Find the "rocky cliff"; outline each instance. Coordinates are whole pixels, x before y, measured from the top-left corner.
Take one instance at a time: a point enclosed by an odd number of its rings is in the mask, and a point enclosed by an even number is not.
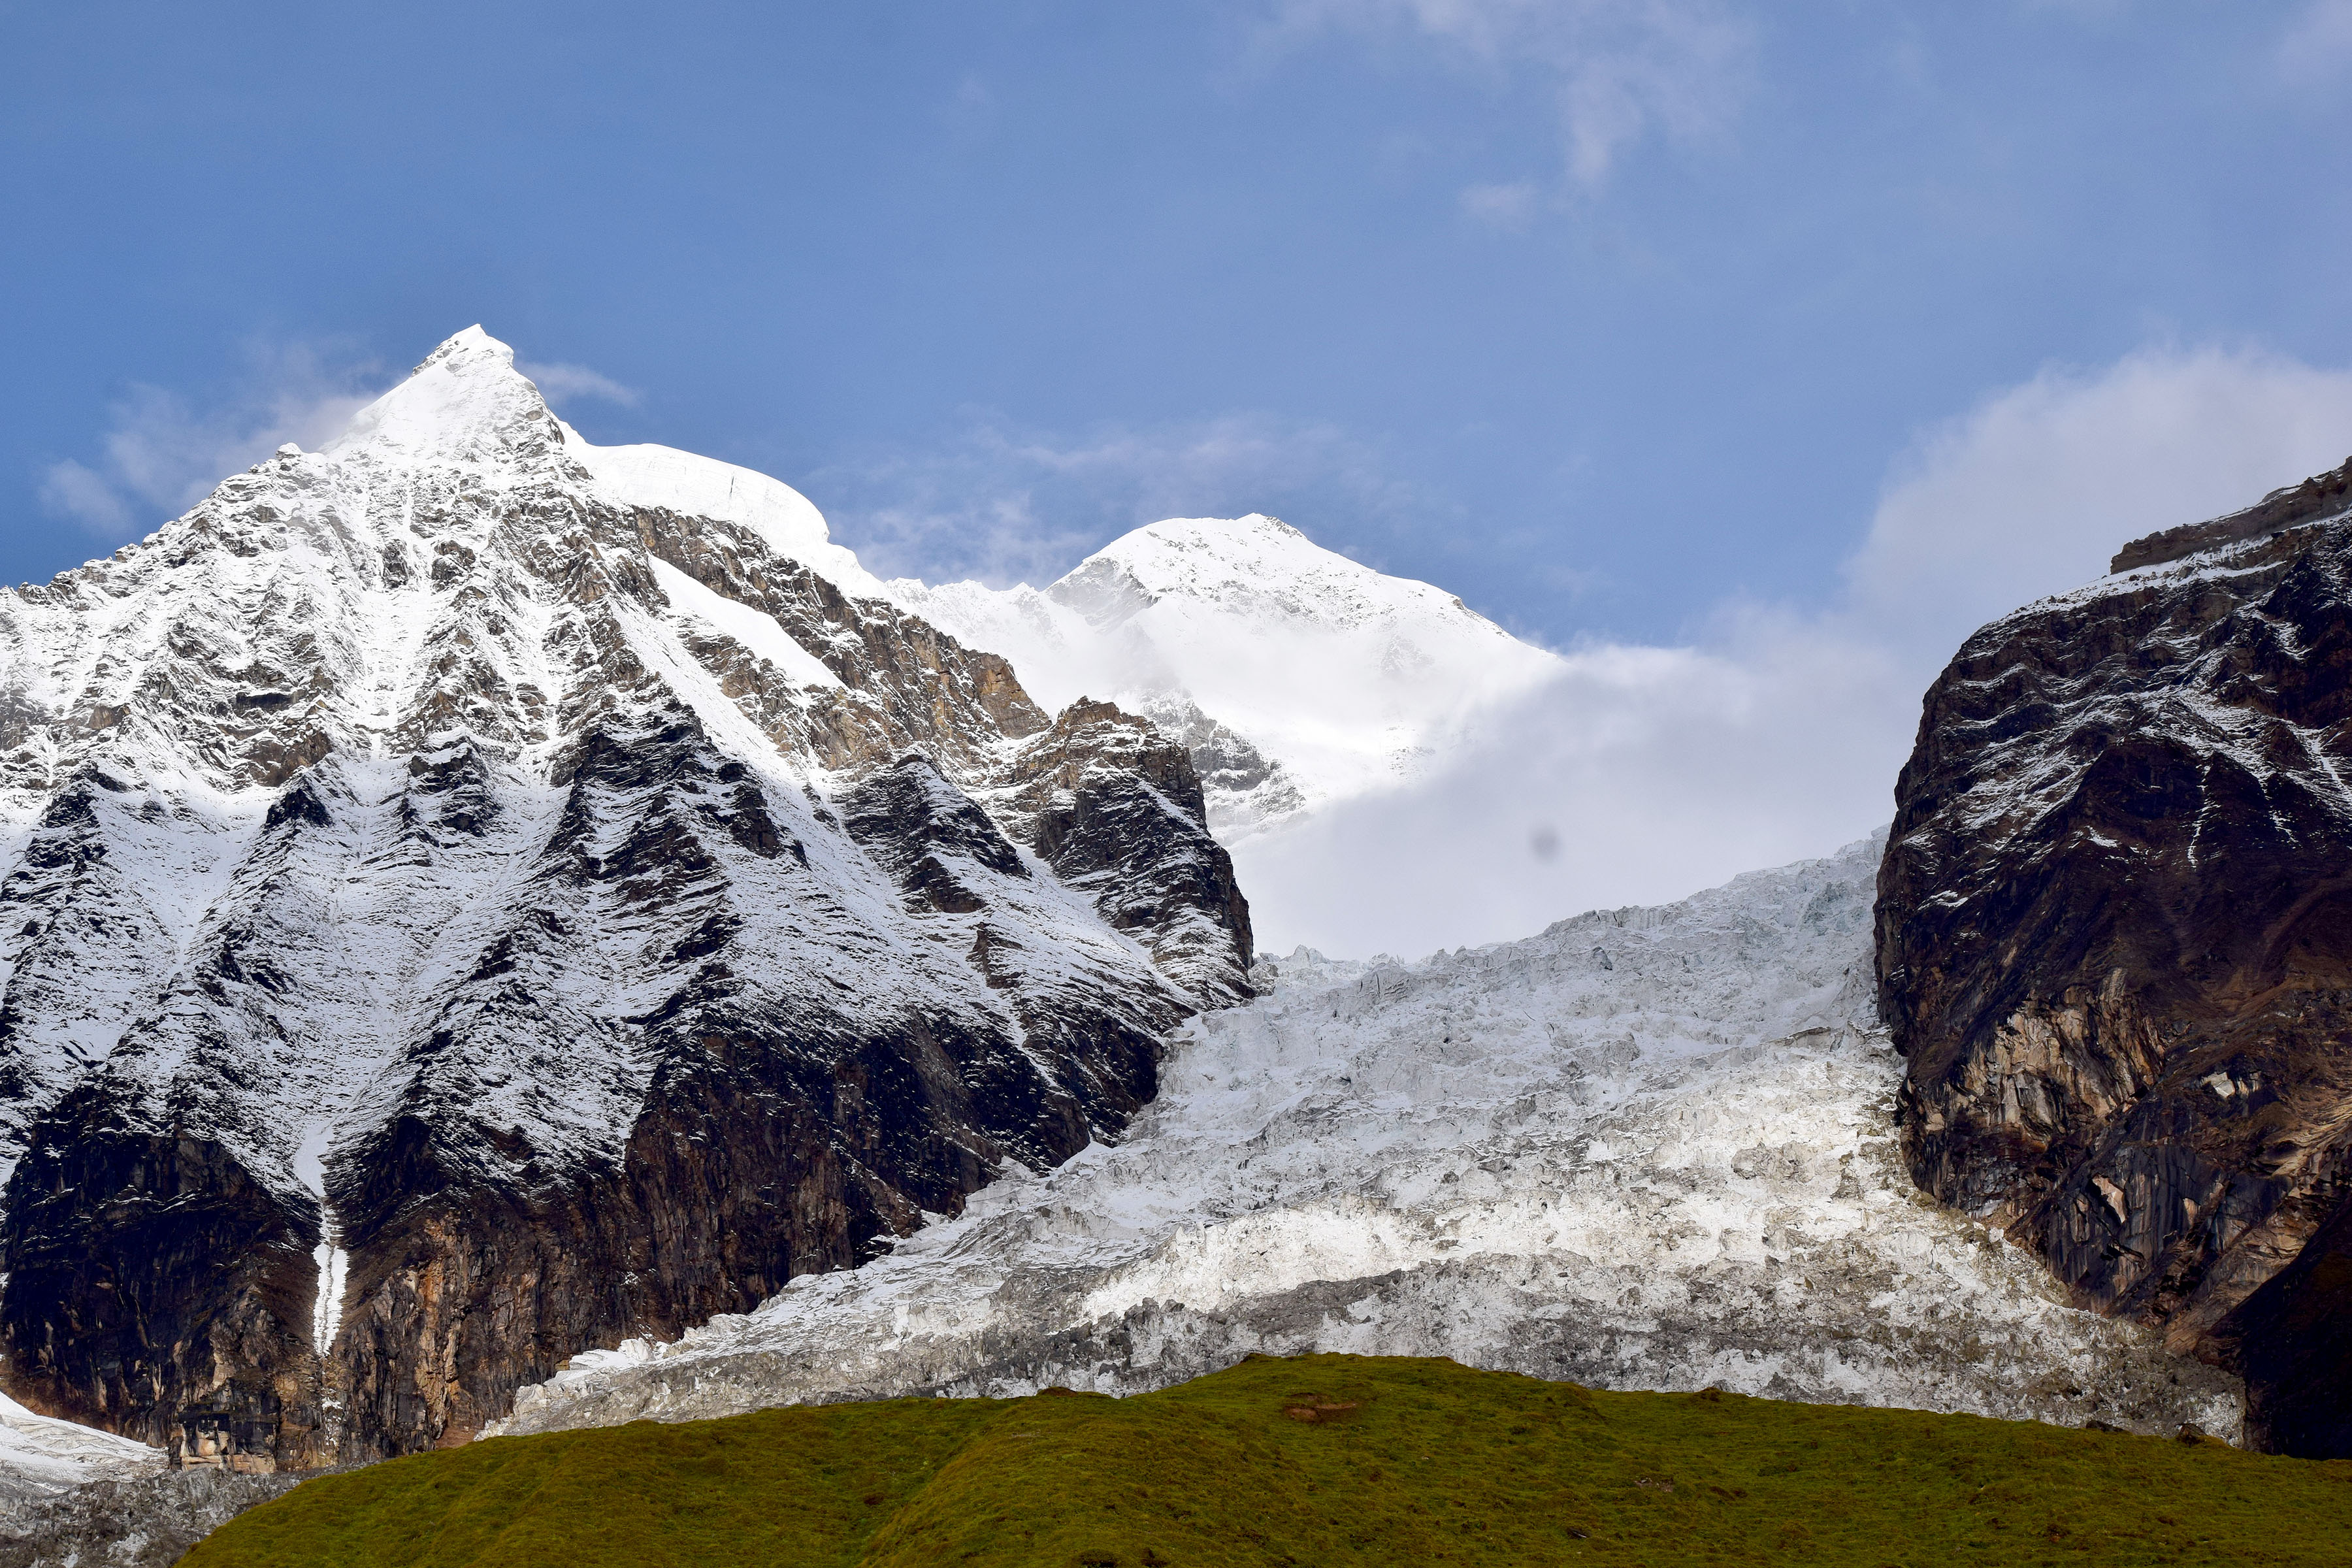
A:
[[[764,477],[660,448],[593,448],[555,419],[502,346],[475,329],[452,339],[322,453],[284,450],[135,546],[0,601],[0,1324],[11,1391],[26,1404],[236,1470],[317,1465],[464,1440],[574,1352],[751,1307],[795,1275],[852,1265],[1013,1164],[1046,1167],[1118,1130],[1154,1092],[1160,1039],[1188,1012],[1247,994],[1248,916],[1181,747],[1112,708],[1041,712],[1009,668],[879,597],[804,500]]]
[[[2352,1268],[2346,1264],[2352,1152],[2352,520],[2339,473],[2278,494],[2243,514],[2127,546],[2109,579],[2016,613],[1973,636],[1929,692],[1877,886],[1877,964],[1881,1008],[1908,1061],[1901,1104],[1907,1162],[1922,1186],[2032,1245],[2085,1303],[2162,1324],[2171,1346],[2242,1370],[2248,1378],[2250,1436],[2298,1454],[2352,1454]]]

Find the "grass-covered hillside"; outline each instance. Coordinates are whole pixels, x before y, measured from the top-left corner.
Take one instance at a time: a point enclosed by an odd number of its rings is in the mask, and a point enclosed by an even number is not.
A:
[[[908,1401],[781,1409],[730,1419],[493,1440],[313,1480],[231,1522],[184,1559],[189,1568],[709,1565],[1258,1568],[1262,1565],[1813,1563],[1843,1564],[2331,1564],[2352,1563],[2352,1462],[2312,1463],[2169,1440],[1898,1411],[1784,1404],[1725,1394],[1611,1394],[1433,1361],[1322,1357],[1255,1360],[1178,1388],[1123,1401],[1063,1393],[1012,1401]]]

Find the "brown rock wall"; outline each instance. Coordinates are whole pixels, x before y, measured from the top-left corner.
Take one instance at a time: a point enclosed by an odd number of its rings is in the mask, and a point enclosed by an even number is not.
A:
[[[2296,529],[2023,609],[1976,634],[1928,692],[1879,880],[1877,960],[1882,1009],[1909,1062],[1901,1101],[1906,1154],[1922,1186],[2037,1248],[2086,1304],[2164,1323],[2175,1347],[2246,1368],[2258,1412],[2278,1363],[2241,1310],[2329,1218],[2352,1152],[2352,523]]]

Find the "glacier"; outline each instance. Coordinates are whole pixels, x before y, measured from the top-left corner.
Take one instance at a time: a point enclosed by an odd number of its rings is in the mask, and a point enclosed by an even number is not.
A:
[[[1007,1173],[952,1219],[937,1219],[858,1269],[800,1278],[751,1313],[720,1316],[677,1339],[587,1353],[518,1398],[499,1433],[723,1415],[779,1403],[929,1394],[1010,1394],[1054,1384],[1121,1394],[1168,1384],[1261,1352],[1445,1353],[1467,1363],[1610,1387],[1731,1390],[1789,1399],[1864,1403],[2169,1432],[2184,1422],[2234,1434],[2242,1411],[2232,1378],[2168,1354],[2147,1331],[2068,1306],[2035,1258],[1917,1194],[1900,1163],[1892,1113],[1902,1070],[1875,1019],[1870,980],[1871,888],[1883,838],[1664,906],[1586,913],[1528,940],[1403,963],[1331,961],[1307,951],[1259,964],[1260,998],[1187,1023],[1163,1068],[1160,1096],[1117,1142],[1098,1142],[1055,1170]]]

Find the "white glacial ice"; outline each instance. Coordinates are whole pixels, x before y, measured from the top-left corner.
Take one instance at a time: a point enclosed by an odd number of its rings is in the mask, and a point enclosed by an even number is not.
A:
[[[2234,1433],[2240,1403],[2231,1379],[2166,1354],[2145,1331],[2067,1307],[2034,1258],[1917,1194],[1898,1157],[1891,1106],[1902,1067],[1875,1023],[1869,977],[1871,887],[1881,845],[1871,840],[1829,859],[1748,876],[1674,906],[1583,914],[1528,940],[1403,964],[1334,963],[1303,951],[1267,967],[1271,994],[1193,1021],[1168,1055],[1160,1096],[1118,1146],[1095,1145],[1055,1171],[1013,1172],[863,1268],[801,1278],[748,1316],[722,1317],[675,1342],[592,1352],[519,1398],[506,1431],[714,1415],[775,1404],[927,1393],[1006,1394],[1054,1384],[1123,1394],[1181,1381],[1259,1351],[1423,1354],[1614,1387],[1699,1388],[2167,1430],[2182,1420]]]
[[[0,1394],[0,1507],[52,1495],[100,1479],[122,1480],[164,1468],[164,1452],[148,1445],[72,1422],[40,1415]]]

